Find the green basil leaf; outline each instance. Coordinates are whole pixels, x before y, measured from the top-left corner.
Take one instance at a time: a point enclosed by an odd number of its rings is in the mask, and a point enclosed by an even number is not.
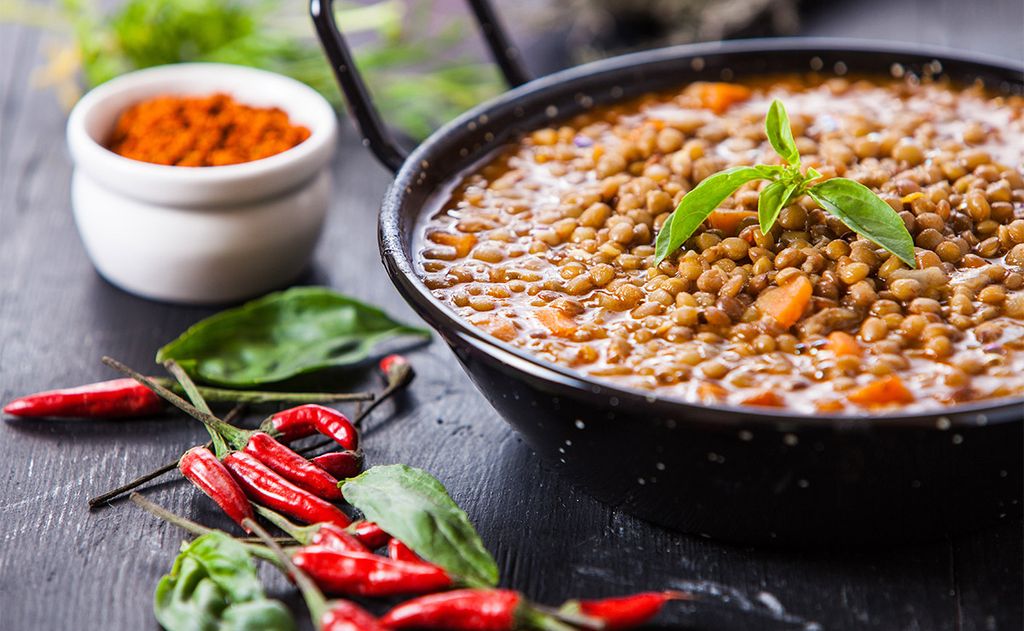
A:
[[[895,255],[912,268],[916,268],[914,242],[901,218],[890,206],[867,187],[855,181],[844,178],[832,178],[812,187],[807,191],[811,196],[823,209],[839,218],[851,229]]]
[[[702,181],[692,190],[684,195],[680,203],[662,227],[657,236],[655,257],[657,262],[664,260],[667,256],[680,247],[721,203],[741,186],[748,182],[761,179],[772,179],[760,167],[735,167],[710,176]]]
[[[496,562],[484,546],[466,514],[450,497],[442,484],[427,472],[404,465],[374,466],[358,476],[341,483],[341,489],[346,500],[362,512],[366,519],[376,523],[385,531],[407,545],[422,558],[445,569],[451,575],[470,587],[494,587],[499,579]]]
[[[295,376],[328,368],[351,365],[366,358],[378,342],[404,335],[429,337],[429,331],[395,321],[380,309],[322,287],[300,287],[272,294],[207,318],[192,326],[179,337],[159,350],[156,362],[174,359],[195,379],[214,384],[242,388],[280,381]]]
[[[776,152],[780,156],[791,166],[800,166],[800,156],[795,143],[787,113],[781,101],[775,98],[769,109],[765,121],[765,130],[770,143]]]
[[[794,191],[799,186],[798,182],[773,181],[761,191],[758,200],[758,220],[762,233],[767,234],[777,219],[781,211],[786,205]]]
[[[250,556],[242,544],[223,533],[213,532],[202,536],[185,546],[176,559],[171,571],[159,581],[154,598],[154,612],[159,624],[169,631],[255,631],[259,629],[270,631],[294,631],[296,627],[290,612],[282,603],[266,599]]]

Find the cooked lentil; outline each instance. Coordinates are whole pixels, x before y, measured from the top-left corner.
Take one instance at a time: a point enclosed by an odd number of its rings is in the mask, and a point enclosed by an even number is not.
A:
[[[424,283],[438,299],[492,336],[590,376],[691,401],[784,407],[803,413],[936,408],[961,402],[1024,395],[1024,98],[917,80],[786,76],[742,84],[700,84],[589,112],[559,126],[534,131],[465,176],[422,227],[418,266]],[[767,236],[756,225],[758,183],[749,184],[724,203],[678,252],[655,267],[653,237],[683,195],[705,177],[730,166],[779,162],[764,135],[762,120],[773,97],[785,102],[803,161],[828,177],[847,176],[872,188],[901,215],[917,246],[917,270],[856,235],[806,196],[784,210]]]

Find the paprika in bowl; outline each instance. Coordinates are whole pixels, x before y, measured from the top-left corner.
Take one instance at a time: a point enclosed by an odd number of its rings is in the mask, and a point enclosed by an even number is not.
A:
[[[72,202],[76,223],[90,258],[101,275],[124,290],[152,299],[198,304],[228,302],[256,295],[288,283],[304,269],[322,230],[330,191],[330,163],[336,140],[336,116],[328,102],[308,86],[281,75],[242,66],[198,63],[161,66],[126,74],[92,90],[75,106],[68,121],[67,138],[74,165]],[[124,132],[122,115],[138,104],[166,98],[177,107],[166,107],[170,125],[182,125],[183,138],[190,121],[181,108],[203,102],[231,115],[273,116],[287,139],[270,150],[248,145],[242,157],[170,161],[167,165],[125,156],[132,152],[110,149],[116,133]],[[191,139],[198,146],[206,146],[201,137]],[[154,120],[144,132],[153,133]]]

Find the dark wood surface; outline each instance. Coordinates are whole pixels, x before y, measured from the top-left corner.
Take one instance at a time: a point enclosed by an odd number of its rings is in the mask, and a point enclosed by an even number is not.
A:
[[[644,588],[690,588],[702,595],[701,601],[673,606],[664,618],[666,624],[704,629],[787,629],[817,625],[827,629],[1015,630],[1022,628],[1022,527],[1018,522],[937,542],[887,549],[849,550],[840,545],[816,553],[739,547],[668,532],[603,506],[552,474],[484,402],[439,341],[412,356],[420,374],[409,395],[395,405],[386,404],[370,422],[365,444],[370,464],[405,462],[436,473],[471,517],[501,565],[503,582],[545,603],[580,595],[607,595]],[[155,629],[150,600],[158,577],[168,570],[183,535],[125,502],[90,514],[85,499],[175,456],[205,438],[202,428],[176,416],[136,422],[3,422],[0,432],[0,629]],[[40,61],[45,40],[35,31],[0,25],[0,400],[42,389],[112,377],[98,361],[106,353],[138,366],[149,367],[156,348],[211,310],[156,304],[125,294],[96,276],[78,239],[68,203],[70,166],[63,140],[64,115],[51,94],[32,88],[31,71]],[[345,127],[336,162],[335,200],[327,230],[304,282],[322,283],[383,306],[404,319],[415,318],[386,280],[376,252],[374,210],[390,179]],[[817,8],[807,23],[808,33],[866,35],[879,34],[961,46],[1014,57],[1021,56],[1021,2],[975,4],[978,13],[964,14],[959,3],[907,3],[896,9],[883,2],[869,2],[870,20],[847,2],[832,20]],[[153,500],[206,523],[229,526],[207,499],[170,476],[146,492]],[[284,582],[267,572],[268,585],[298,608],[299,604]],[[895,18],[913,25],[902,31],[891,26]]]

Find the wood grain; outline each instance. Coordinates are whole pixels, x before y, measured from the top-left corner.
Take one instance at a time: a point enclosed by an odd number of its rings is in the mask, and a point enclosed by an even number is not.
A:
[[[502,567],[503,582],[549,604],[571,595],[609,595],[637,589],[673,587],[698,591],[701,600],[672,607],[664,621],[700,629],[791,629],[816,624],[829,629],[1013,630],[1022,628],[1021,524],[1011,524],[947,541],[893,549],[846,550],[839,541],[833,550],[812,553],[736,547],[665,531],[603,506],[551,473],[485,403],[439,341],[413,356],[420,375],[409,395],[383,407],[369,423],[365,444],[369,464],[405,462],[434,472],[471,516]],[[8,421],[0,424],[0,628],[15,630],[62,628],[132,630],[157,628],[151,613],[152,588],[175,554],[183,535],[125,503],[89,514],[85,499],[162,463],[205,438],[200,425],[170,416],[135,422],[74,423]],[[210,310],[151,303],[120,292],[95,274],[76,235],[68,203],[69,163],[63,141],[64,115],[50,93],[31,88],[31,69],[40,63],[43,39],[36,31],[5,25],[0,33],[0,400],[42,389],[111,377],[98,358],[107,353],[136,366],[148,367],[156,348]],[[329,226],[303,283],[324,283],[382,306],[403,319],[415,319],[385,277],[376,249],[375,210],[390,178],[345,126],[336,162],[335,196]],[[992,37],[955,1],[929,3],[869,3],[873,15],[865,19],[858,3],[840,2],[831,22],[823,8],[814,11],[812,33],[870,35],[871,23],[890,34],[894,20],[913,25],[908,36],[1012,56],[1020,54],[1020,3],[991,3],[1000,16]],[[146,491],[154,500],[205,523],[231,528],[206,498],[170,477]],[[302,611],[294,593],[279,577],[266,573],[271,590]],[[1002,38],[1004,25],[1015,20],[1017,37]]]

